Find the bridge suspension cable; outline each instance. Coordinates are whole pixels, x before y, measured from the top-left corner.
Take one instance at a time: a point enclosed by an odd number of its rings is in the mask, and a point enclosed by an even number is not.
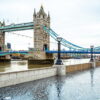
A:
[[[23,35],[16,33],[14,33],[10,32],[12,33],[9,32],[7,33],[14,34],[15,35],[24,37],[29,38],[33,38],[33,37],[25,35]]]
[[[90,51],[90,48],[85,48],[72,43],[68,41],[63,38],[62,39],[61,44],[66,47],[70,49],[76,50],[89,51]],[[52,28],[48,28],[45,26],[43,26],[43,28],[51,37],[57,41],[57,37],[60,36],[51,29]],[[94,51],[96,50],[100,50],[100,46],[96,47],[95,46]]]
[[[70,48],[73,49],[84,49],[84,50],[88,48],[84,48],[74,44],[64,39],[62,39],[61,44],[70,49]],[[43,28],[51,37],[57,41],[57,37],[60,36],[51,29],[52,28],[48,28],[45,26],[43,26]]]

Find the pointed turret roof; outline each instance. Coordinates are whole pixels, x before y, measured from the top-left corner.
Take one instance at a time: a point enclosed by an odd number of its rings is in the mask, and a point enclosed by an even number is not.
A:
[[[5,25],[5,20],[3,20],[3,25]]]
[[[41,7],[39,11],[39,15],[42,15],[40,14],[45,15],[46,15],[46,12],[45,14],[44,9],[42,5],[41,6]]]
[[[48,11],[48,18],[50,18],[50,15]]]
[[[33,16],[36,17],[36,10],[34,8],[34,12]]]

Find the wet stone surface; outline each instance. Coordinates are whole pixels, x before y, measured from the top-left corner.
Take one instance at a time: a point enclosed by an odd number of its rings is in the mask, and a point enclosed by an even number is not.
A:
[[[67,74],[67,75],[63,77],[59,77],[57,76],[44,79],[34,81],[21,84],[13,86],[2,88],[0,88],[0,100],[100,100],[100,68],[95,68],[97,69],[86,70],[88,71],[79,72],[71,74]]]

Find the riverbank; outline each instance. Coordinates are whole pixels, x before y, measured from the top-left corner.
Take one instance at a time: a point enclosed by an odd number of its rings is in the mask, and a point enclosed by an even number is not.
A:
[[[62,75],[66,72],[67,73],[69,73],[77,71],[81,71],[89,69],[93,67],[93,63],[85,63],[85,64],[69,65],[67,66],[63,65],[59,66],[61,65],[55,65],[51,67],[38,68],[26,70],[21,71],[9,72],[1,72],[0,75],[0,87],[3,87],[17,84],[31,81],[45,78],[58,75]],[[100,62],[97,62],[95,63],[96,67],[100,66]]]

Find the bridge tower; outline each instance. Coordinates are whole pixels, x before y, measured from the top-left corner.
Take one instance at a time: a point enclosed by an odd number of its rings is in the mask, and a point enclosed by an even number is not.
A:
[[[35,50],[46,51],[44,50],[49,50],[50,48],[50,37],[43,29],[41,25],[44,25],[49,28],[50,26],[50,16],[48,12],[48,16],[45,12],[43,7],[42,5],[39,11],[40,12],[36,12],[35,8],[34,10],[34,14],[33,15],[34,21],[33,19],[34,23],[34,46]]]
[[[0,31],[0,51],[4,51],[5,47],[5,33]],[[5,22],[0,22],[0,27],[3,26],[5,26]]]

